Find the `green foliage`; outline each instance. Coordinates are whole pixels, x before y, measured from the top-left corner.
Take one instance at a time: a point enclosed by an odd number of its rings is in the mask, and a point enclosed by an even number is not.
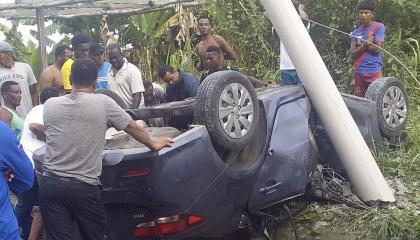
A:
[[[161,62],[166,62],[162,60],[167,53],[167,49],[171,47],[166,44],[161,42],[161,37],[166,31],[167,21],[176,13],[172,10],[167,10],[160,12],[153,12],[145,14],[141,14],[129,17],[131,18],[127,25],[120,29],[120,42],[123,46],[130,43],[134,49],[130,51],[134,54],[134,60],[132,55],[130,60],[140,67],[146,79],[151,80],[155,78],[156,69]]]
[[[27,49],[22,40],[22,34],[18,31],[17,30],[19,23],[18,21],[13,21],[12,23],[12,27],[9,29],[5,28],[5,25],[1,28],[6,31],[3,32],[6,38],[6,40],[13,48],[13,57],[18,61],[23,61],[31,55],[31,51]]]
[[[414,239],[420,239],[420,220],[413,211],[408,211],[404,212],[397,210],[391,210],[390,212],[383,214],[379,215],[376,220],[375,229],[378,233],[375,239],[381,240]]]
[[[199,12],[207,12],[212,19],[213,23],[214,33],[224,37],[237,54],[239,59],[235,62],[235,66],[245,73],[263,79],[270,77],[268,80],[274,80],[278,78],[277,72],[278,64],[279,46],[271,25],[263,13],[263,7],[255,0],[215,0],[199,9]]]
[[[376,20],[384,23],[386,27],[386,39],[384,48],[402,60],[415,75],[419,79],[419,60],[418,62],[419,49],[416,44],[420,36],[418,23],[420,20],[420,8],[411,0],[383,0],[379,1],[375,14]],[[353,69],[352,62],[349,57],[350,37],[346,35],[315,25],[311,31],[311,35],[331,74],[342,91],[352,92],[351,82],[353,81]],[[345,1],[339,0],[309,0],[304,1],[309,18],[321,23],[342,31],[350,33],[358,25],[357,18],[357,8],[358,0],[349,0]],[[413,85],[418,85],[417,83],[411,84],[414,80],[404,68],[391,56],[384,53],[385,64],[383,73],[387,76],[394,76],[402,79],[411,92]]]
[[[40,55],[39,48],[35,46],[35,44],[31,42],[30,42],[26,48],[28,51],[32,53],[32,54],[25,59],[24,62],[28,63],[31,66],[34,73],[36,79],[39,79],[40,75],[42,71],[42,67],[40,61]]]
[[[53,19],[54,24],[56,29],[61,33],[69,34],[73,34],[79,32],[86,34],[92,42],[99,42],[100,38],[100,30],[101,16],[84,16],[82,17],[77,17],[69,19]]]
[[[174,53],[170,55],[169,59],[169,63],[168,61],[165,63],[171,66],[175,69],[181,69],[187,72],[192,72],[194,69],[194,63],[195,63],[194,59],[198,59],[198,57],[195,52],[194,50],[185,50],[179,49],[174,52]]]
[[[383,211],[372,209],[360,211],[341,205],[310,207],[296,217],[303,239],[326,239],[325,231],[339,231],[338,235],[329,239],[420,239],[420,208],[420,192],[417,185],[420,169],[420,86],[395,58],[384,52],[384,75],[397,77],[403,81],[409,95],[410,111],[409,120],[405,130],[406,137],[400,146],[394,147],[375,156],[386,179],[399,178],[407,185],[410,191],[398,199],[405,201],[410,205],[406,208]],[[238,60],[232,64],[245,73],[267,81],[278,81],[279,77],[278,68],[279,40],[271,24],[264,15],[264,10],[259,0],[210,0],[204,5],[193,8],[196,16],[202,13],[208,13],[213,20],[214,33],[223,36],[238,55]],[[178,43],[175,38],[180,29],[167,24],[178,14],[171,10],[132,16],[108,16],[108,28],[119,36],[119,41],[122,45],[131,44],[132,50],[128,51],[130,61],[139,65],[146,79],[154,79],[156,68],[159,64],[165,63],[191,72],[198,60],[193,45],[188,41]],[[375,19],[386,24],[386,38],[384,48],[403,62],[416,77],[420,80],[420,11],[418,0],[377,0],[378,5],[375,14]],[[311,29],[310,34],[334,80],[341,91],[352,93],[353,71],[353,62],[350,58],[350,36],[314,24]],[[348,33],[358,26],[357,15],[357,7],[359,0],[303,0],[310,19]],[[72,33],[80,31],[88,34],[93,41],[99,41],[100,17],[82,17],[63,20],[54,20],[54,27],[63,33]],[[16,49],[16,55],[19,60],[27,60],[36,69],[36,56],[37,52],[33,46],[25,47],[21,41],[21,37],[16,30],[17,24],[10,29],[0,28],[7,30],[6,36]],[[279,235],[284,236],[284,229],[280,229]]]

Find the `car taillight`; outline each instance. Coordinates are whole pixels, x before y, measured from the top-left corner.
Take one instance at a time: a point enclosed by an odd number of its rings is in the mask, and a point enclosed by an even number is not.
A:
[[[121,176],[124,177],[128,177],[143,176],[149,174],[151,169],[149,168],[144,168],[140,169],[134,169],[128,170]]]
[[[175,215],[173,216],[157,218],[156,220],[149,222],[138,224],[134,230],[133,235],[136,237],[160,237],[165,235],[184,231],[190,227],[201,222],[203,218],[193,215]]]

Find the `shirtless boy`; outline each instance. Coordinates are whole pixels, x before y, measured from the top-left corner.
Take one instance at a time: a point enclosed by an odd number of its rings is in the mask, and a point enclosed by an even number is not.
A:
[[[220,48],[225,56],[225,60],[237,60],[237,55],[229,45],[224,38],[218,35],[212,35],[212,24],[208,16],[201,16],[198,20],[198,29],[201,35],[201,42],[196,45],[196,51],[200,58],[201,62],[197,70],[204,70],[206,66],[204,66],[206,55],[206,51],[209,46],[216,46]]]
[[[71,58],[73,54],[68,45],[62,45],[58,46],[55,50],[55,63],[46,68],[41,74],[40,79],[41,86],[41,90],[46,88],[49,87],[54,87],[58,88],[61,94],[62,94],[66,93],[64,91],[63,84],[61,76],[61,68],[63,64],[67,61],[67,59]]]

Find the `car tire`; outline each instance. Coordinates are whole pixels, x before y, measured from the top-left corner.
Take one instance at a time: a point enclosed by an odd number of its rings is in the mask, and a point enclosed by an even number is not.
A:
[[[366,92],[365,97],[375,102],[377,107],[377,114],[378,124],[383,137],[390,139],[400,136],[406,124],[409,111],[408,97],[405,89],[402,83],[399,79],[392,77],[384,77],[378,79],[371,83]]]
[[[109,90],[103,89],[96,89],[95,93],[100,94],[106,95],[107,96],[114,100],[121,108],[126,109],[127,109],[127,107],[124,101],[115,93]]]
[[[223,149],[228,151],[237,150],[241,148],[252,141],[258,131],[259,113],[259,106],[256,92],[251,83],[244,74],[234,71],[222,71],[211,74],[207,77],[200,86],[197,92],[194,113],[195,122],[205,125],[214,144]]]

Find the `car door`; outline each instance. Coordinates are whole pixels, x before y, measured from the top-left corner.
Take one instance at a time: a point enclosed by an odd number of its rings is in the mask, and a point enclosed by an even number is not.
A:
[[[316,162],[317,154],[316,146],[311,133],[308,122],[311,109],[310,103],[307,97],[297,96],[296,98],[285,101],[279,103],[272,128],[268,153],[259,173],[250,198],[249,209],[252,213],[256,211],[282,201],[304,194],[305,189],[311,171]]]

